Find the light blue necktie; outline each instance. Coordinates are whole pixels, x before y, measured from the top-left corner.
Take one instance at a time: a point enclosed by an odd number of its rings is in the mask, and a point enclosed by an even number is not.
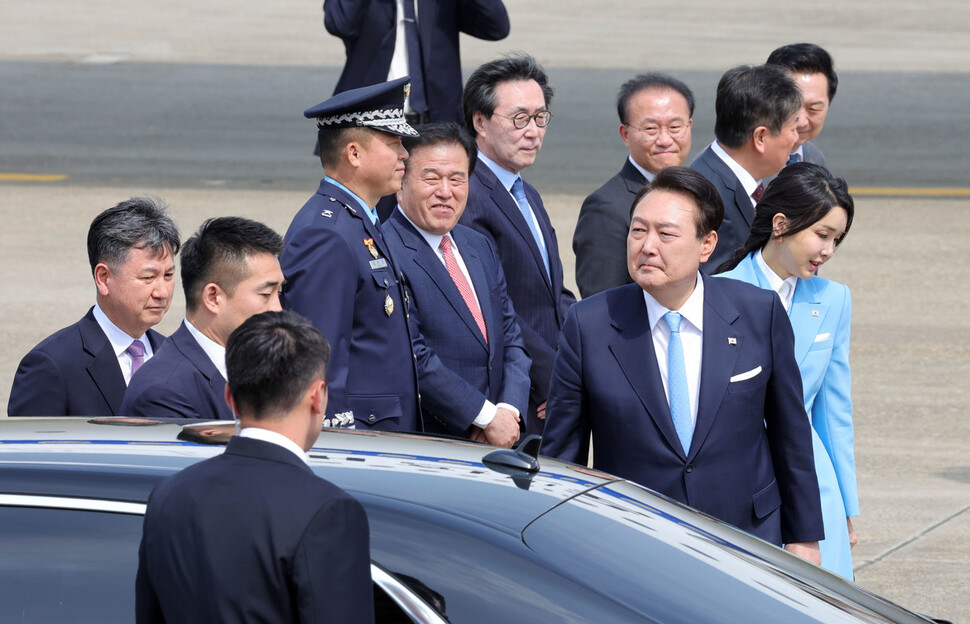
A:
[[[670,411],[673,423],[686,455],[689,451],[693,432],[693,426],[688,391],[685,361],[680,331],[682,317],[678,312],[670,311],[663,316],[670,330],[670,336],[668,346],[668,387]]]
[[[798,153],[794,153],[790,154],[788,161],[787,160],[786,166],[798,162],[800,162],[800,157]]]
[[[535,240],[544,263],[547,276],[551,280],[548,254],[543,237],[532,215],[531,207],[526,196],[521,178],[516,178],[512,186],[512,193],[523,217],[527,224]]]

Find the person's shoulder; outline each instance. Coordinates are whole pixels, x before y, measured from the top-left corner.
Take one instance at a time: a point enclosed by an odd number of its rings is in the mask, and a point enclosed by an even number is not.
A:
[[[83,343],[81,333],[81,325],[85,323],[86,317],[58,330],[41,340],[31,351],[44,353],[50,356],[62,356],[64,352],[77,350],[78,351],[83,348]],[[95,327],[100,331],[95,320]]]
[[[762,307],[767,304],[768,308],[777,297],[774,291],[766,289],[726,274],[720,274],[716,276],[706,276],[704,284],[705,293],[709,292],[713,295],[727,297],[744,308],[757,306]]]
[[[809,281],[815,289],[817,295],[821,298],[831,301],[841,301],[850,296],[850,290],[848,286],[842,283],[818,276],[813,276]]]

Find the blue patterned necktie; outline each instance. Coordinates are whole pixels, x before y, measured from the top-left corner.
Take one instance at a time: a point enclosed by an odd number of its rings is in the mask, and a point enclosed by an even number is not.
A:
[[[668,387],[670,411],[673,423],[686,455],[689,453],[693,431],[693,426],[688,391],[685,361],[680,331],[682,317],[678,312],[670,311],[663,316],[671,332],[668,345]]]
[[[788,160],[785,166],[798,162],[800,162],[800,157],[798,153],[791,153]]]
[[[516,178],[512,186],[512,192],[521,213],[530,230],[537,245],[541,256],[543,260],[547,276],[551,280],[548,254],[543,237],[532,215],[531,207],[526,196],[521,178]]]

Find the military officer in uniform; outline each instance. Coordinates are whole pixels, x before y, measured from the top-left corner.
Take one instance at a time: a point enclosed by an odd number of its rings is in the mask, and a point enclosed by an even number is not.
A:
[[[405,431],[422,431],[418,401],[417,379],[408,323],[408,303],[401,277],[385,245],[375,208],[380,197],[396,193],[401,187],[407,155],[400,137],[418,135],[405,121],[403,107],[408,81],[404,78],[341,93],[305,111],[305,116],[317,120],[320,157],[326,175],[315,194],[295,216],[285,236],[285,248],[279,259],[286,279],[283,294],[284,307],[308,317],[332,344],[332,357],[328,375],[330,394],[324,426]]]

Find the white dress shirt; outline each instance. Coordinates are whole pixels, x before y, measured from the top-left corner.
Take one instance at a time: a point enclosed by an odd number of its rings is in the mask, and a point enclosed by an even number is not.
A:
[[[773,271],[764,259],[761,250],[757,250],[755,257],[756,263],[769,282],[770,287],[778,294],[786,311],[790,308],[798,277],[793,275],[784,280]]]
[[[185,324],[190,333],[220,373],[225,381],[227,380],[226,357],[226,350],[224,346],[220,345],[203,334],[186,319]]]
[[[131,354],[125,352],[135,339],[113,324],[97,303],[92,311],[95,319],[108,339],[118,360],[126,385],[131,382],[133,361]],[[153,356],[153,350],[146,333],[136,339],[141,342],[144,348],[143,364]]]
[[[682,307],[678,311],[682,317],[680,329],[685,365],[692,423],[696,424],[702,359],[704,290],[703,279],[698,271],[695,289]],[[666,397],[669,405],[669,393],[667,356],[670,333],[669,327],[663,317],[669,310],[658,302],[644,290],[644,295],[655,353],[663,384]]]
[[[643,175],[647,183],[652,182],[654,178],[654,174],[648,171],[642,167],[634,160],[632,156],[629,156],[628,159],[631,164]]]
[[[473,295],[478,302],[480,310],[482,309],[481,301],[477,294],[469,273],[461,255],[455,240],[450,234],[442,235],[437,235],[426,231],[410,220],[399,204],[397,208],[406,220],[411,223],[432,249],[447,271],[447,266],[442,252],[439,247],[442,239],[447,235],[451,240],[451,248],[453,252],[458,266],[468,283]],[[506,403],[494,404],[486,399],[478,415],[473,421],[473,425],[483,429],[489,425],[494,418],[499,407],[511,410],[517,417],[521,414],[516,407]]]
[[[713,151],[731,170],[742,185],[752,203],[752,207],[757,204],[752,195],[757,189],[759,182],[742,166],[736,161],[721,147],[716,140],[710,145]]]
[[[414,0],[396,0],[395,29],[395,42],[387,79],[389,81],[409,75],[410,70],[404,13],[404,2],[413,2],[415,9],[415,17],[418,18],[418,3]],[[410,98],[406,98],[405,103],[405,113],[409,114],[415,112],[410,104]]]
[[[258,427],[245,427],[237,434],[241,437],[253,438],[277,445],[286,449],[293,453],[305,463],[309,465],[309,458],[306,452],[297,444],[287,437],[279,433]]]

